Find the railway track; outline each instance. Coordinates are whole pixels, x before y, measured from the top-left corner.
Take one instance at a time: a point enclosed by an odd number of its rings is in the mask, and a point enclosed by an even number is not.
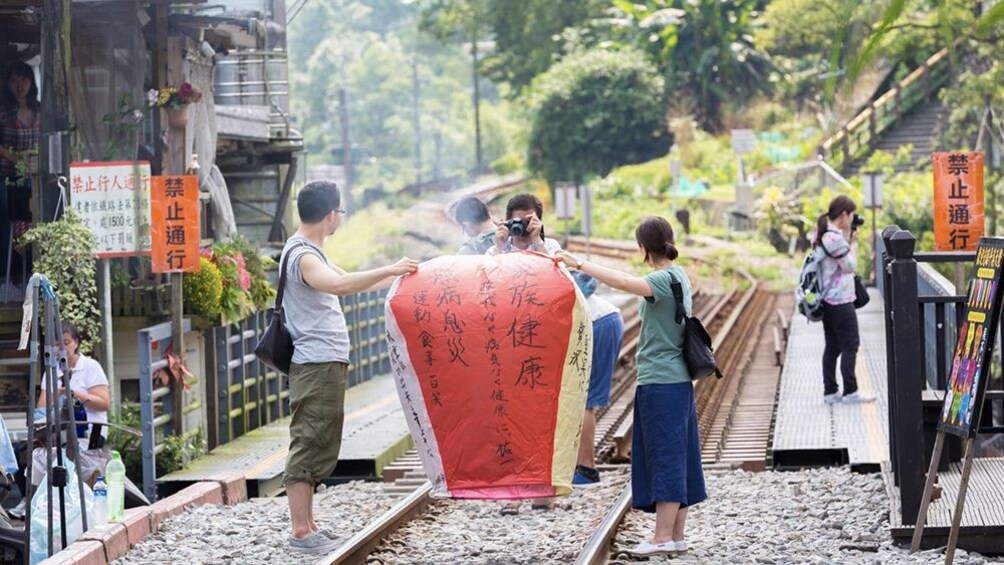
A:
[[[746,281],[746,288],[721,294],[710,294],[694,289],[694,312],[705,323],[712,336],[719,366],[726,378],[721,379],[707,378],[697,383],[695,393],[705,465],[714,466],[728,457],[729,465],[735,466],[736,457],[764,460],[766,453],[751,446],[748,437],[769,432],[777,387],[744,387],[742,377],[752,360],[773,311],[774,297],[747,273],[739,273]],[[426,481],[416,454],[410,453],[385,469],[385,479],[396,481],[388,488],[404,496],[389,510],[352,538],[336,552],[322,559],[319,563],[340,564],[367,563],[368,556],[397,529],[425,511],[431,503],[431,485]],[[625,334],[620,353],[620,361],[614,375],[610,406],[598,413],[596,439],[598,460],[607,465],[624,463],[630,460],[633,403],[635,389],[634,354],[638,344],[640,325],[637,302],[633,301],[622,309],[625,325]],[[605,564],[610,558],[610,544],[631,505],[631,491],[629,482],[619,493],[600,524],[585,544],[576,560],[578,564]],[[611,260],[624,261],[638,253],[631,243],[591,241],[591,252]],[[768,418],[739,418],[743,405],[770,408]],[[585,245],[573,239],[565,247],[574,252],[581,252]],[[759,396],[752,400],[746,392]]]

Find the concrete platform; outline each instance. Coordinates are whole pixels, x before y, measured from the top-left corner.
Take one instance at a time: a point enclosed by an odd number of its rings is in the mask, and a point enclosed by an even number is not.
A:
[[[864,404],[839,404],[828,406],[823,403],[824,392],[821,368],[824,340],[822,323],[808,323],[799,313],[792,320],[785,360],[780,382],[777,412],[772,441],[773,464],[777,469],[849,464],[853,470],[864,472],[878,472],[882,463],[889,460],[888,429],[888,398],[883,300],[875,290],[870,288],[871,302],[858,312],[861,343],[856,365],[856,373],[860,392],[878,397],[875,402]],[[841,381],[838,366],[837,381]]]
[[[412,447],[412,443],[393,379],[390,375],[384,375],[350,388],[346,392],[344,431],[339,463],[332,475],[332,480],[344,480],[352,478],[374,478],[379,476],[383,468]],[[289,445],[288,418],[258,429],[217,448],[192,462],[187,468],[159,478],[161,495],[169,494],[222,471],[241,472],[246,476],[249,496],[274,496],[282,491],[282,476]]]

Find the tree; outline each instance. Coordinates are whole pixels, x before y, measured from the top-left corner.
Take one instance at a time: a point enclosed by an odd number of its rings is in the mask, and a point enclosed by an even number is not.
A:
[[[566,30],[588,26],[591,21],[602,16],[607,6],[607,0],[425,0],[423,7],[423,28],[441,36],[454,34],[458,31],[469,33],[476,31],[482,39],[494,41],[494,49],[481,61],[480,70],[488,79],[511,86],[511,95],[516,96],[537,76],[546,70],[564,55],[565,49],[562,37]]]
[[[569,55],[535,80],[530,89],[530,105],[532,116],[528,161],[531,169],[543,175],[553,187],[559,181],[581,182],[593,175],[606,176],[615,166],[642,162],[667,152],[669,140],[664,123],[663,84],[656,68],[639,52],[632,50],[616,51],[590,50]]]
[[[655,0],[643,4],[624,0],[613,0],[620,29],[626,40],[634,43],[650,55],[662,71],[670,97],[683,97],[693,102],[699,112],[698,118],[702,126],[713,131],[721,130],[724,107],[728,104],[743,105],[759,94],[770,92],[770,75],[775,69],[768,55],[756,48],[752,37],[757,25],[759,0]]]

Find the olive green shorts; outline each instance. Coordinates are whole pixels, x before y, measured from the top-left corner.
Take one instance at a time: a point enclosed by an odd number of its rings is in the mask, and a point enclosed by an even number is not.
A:
[[[306,482],[316,484],[330,476],[338,461],[344,418],[344,402],[348,365],[340,362],[291,364],[289,379],[289,395],[292,414],[289,427],[290,443],[283,480],[285,485],[291,482]]]

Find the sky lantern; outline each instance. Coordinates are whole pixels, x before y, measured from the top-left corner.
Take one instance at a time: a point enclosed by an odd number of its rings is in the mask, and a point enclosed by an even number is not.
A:
[[[436,497],[503,499],[543,497],[570,493],[591,365],[592,326],[584,298],[565,270],[550,258],[529,252],[494,256],[444,256],[422,264],[417,273],[397,280],[386,301],[387,337],[393,372],[411,433]]]

